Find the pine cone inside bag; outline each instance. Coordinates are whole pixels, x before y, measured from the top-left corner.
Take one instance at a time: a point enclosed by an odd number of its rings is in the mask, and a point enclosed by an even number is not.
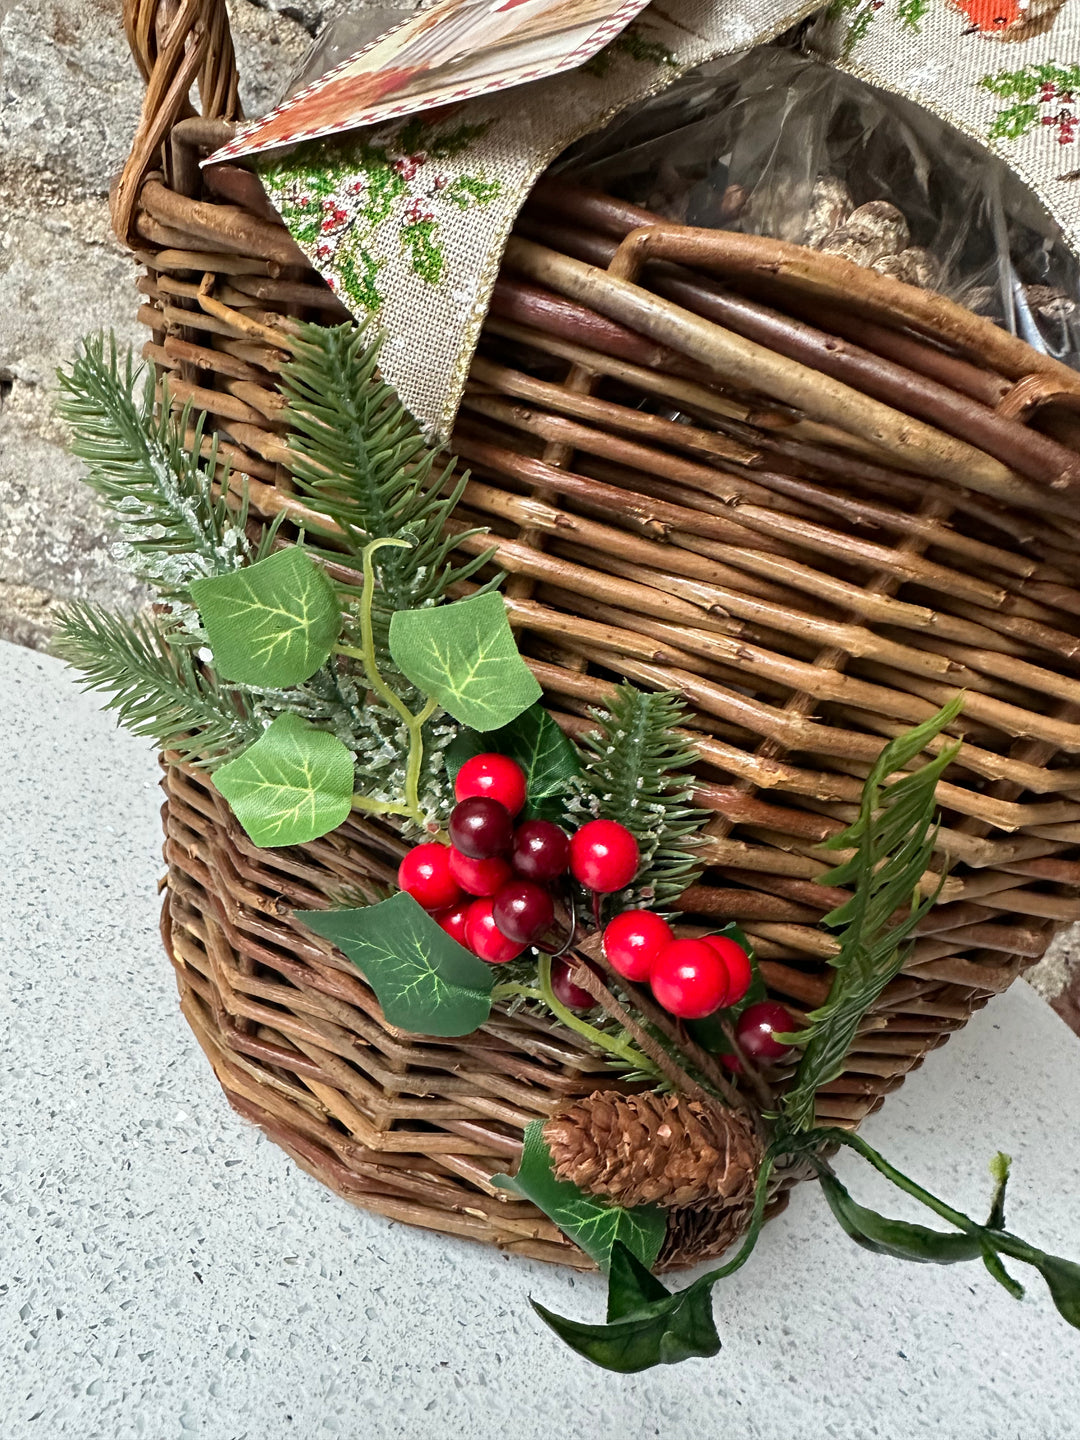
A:
[[[574,1182],[581,1190],[629,1207],[652,1202],[668,1207],[694,1205],[709,1201],[741,1206],[751,1198],[763,1156],[762,1144],[747,1117],[738,1111],[673,1095],[644,1094],[626,1095],[611,1091],[598,1091],[549,1119],[542,1132],[552,1155],[557,1178]]]

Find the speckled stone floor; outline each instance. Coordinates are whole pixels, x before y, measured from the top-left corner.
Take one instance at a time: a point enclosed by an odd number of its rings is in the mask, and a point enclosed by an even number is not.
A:
[[[322,1188],[229,1109],[182,1018],[156,929],[160,845],[156,762],[148,748],[115,728],[50,657],[0,643],[0,847],[4,878],[0,915],[0,1427],[4,1440],[313,1440],[324,1435],[369,1440],[526,1440],[557,1435],[568,1440],[875,1440],[1074,1440],[1080,1395],[1075,1336],[1056,1315],[1036,1278],[1025,1302],[1013,1302],[979,1267],[905,1266],[859,1251],[835,1228],[817,1192],[806,1186],[765,1233],[755,1257],[718,1292],[717,1319],[725,1347],[716,1358],[620,1379],[565,1353],[528,1310],[528,1295],[566,1314],[600,1318],[600,1282],[389,1223],[351,1208]],[[1064,1101],[1078,1086],[1080,1043],[1028,986],[1016,985],[931,1058],[864,1131],[899,1166],[976,1214],[986,1206],[988,1158],[999,1146],[1015,1156],[1011,1224],[1053,1252],[1080,1257],[1080,1134]],[[840,1164],[859,1197],[899,1213],[910,1213],[857,1165]]]

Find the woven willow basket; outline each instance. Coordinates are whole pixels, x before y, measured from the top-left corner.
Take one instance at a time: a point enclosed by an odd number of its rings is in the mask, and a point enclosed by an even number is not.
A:
[[[816,924],[841,896],[818,881],[830,863],[819,845],[853,818],[862,778],[885,740],[966,688],[965,746],[941,787],[940,859],[951,867],[942,900],[924,923],[911,960],[868,1017],[839,1077],[818,1095],[819,1121],[853,1127],[975,1011],[1039,957],[1060,924],[1080,918],[1080,641],[1080,376],[944,299],[784,243],[662,224],[624,204],[545,181],[526,210],[508,252],[452,445],[474,472],[458,521],[492,528],[517,636],[560,722],[573,732],[617,678],[682,692],[692,706],[712,866],[683,903],[692,923],[740,922],[753,938],[769,990],[798,1013],[825,999],[831,942]],[[545,1259],[589,1263],[532,1207],[491,1187],[492,1172],[514,1168],[524,1124],[605,1083],[611,1073],[568,1032],[498,1012],[473,1036],[439,1041],[393,1030],[355,969],[290,918],[292,909],[326,906],[350,884],[391,880],[403,845],[390,827],[355,820],[314,844],[276,851],[254,848],[204,775],[167,764],[165,941],[176,968],[183,1010],[233,1106],[342,1196],[387,1216]],[[238,116],[234,61],[223,0],[126,0],[127,31],[149,89],[132,157],[113,195],[115,224],[140,261],[147,356],[168,379],[173,404],[205,407],[257,515],[304,514],[290,490],[278,376],[297,317],[335,324],[348,316],[287,235],[250,173],[197,167]],[[673,1223],[662,1264],[683,1265],[718,1248],[708,1214]],[[205,115],[192,116],[186,96],[197,81]]]

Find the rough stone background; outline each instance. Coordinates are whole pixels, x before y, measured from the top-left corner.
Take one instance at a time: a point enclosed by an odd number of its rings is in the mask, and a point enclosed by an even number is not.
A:
[[[143,344],[135,318],[134,266],[110,232],[106,197],[110,181],[121,167],[140,111],[143,85],[126,46],[121,20],[122,0],[0,0],[0,637],[35,648],[47,648],[54,607],[72,597],[131,607],[138,603],[138,590],[110,558],[109,542],[90,493],[78,483],[78,466],[65,451],[63,428],[52,414],[55,371],[85,332],[113,329],[123,344]],[[246,114],[259,114],[275,103],[315,37],[346,0],[229,0]],[[1080,930],[1079,926],[1059,939],[1031,979],[1080,1033]],[[373,8],[405,8],[416,0],[365,0]]]

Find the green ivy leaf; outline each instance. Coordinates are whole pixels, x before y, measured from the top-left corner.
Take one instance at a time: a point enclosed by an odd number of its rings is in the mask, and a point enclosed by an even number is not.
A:
[[[708,1358],[722,1348],[712,1311],[711,1285],[700,1282],[673,1294],[641,1266],[623,1244],[616,1242],[611,1253],[612,1276],[619,1275],[616,1297],[609,1292],[609,1314],[624,1307],[620,1318],[603,1325],[591,1325],[561,1317],[532,1300],[533,1309],[571,1349],[599,1366],[620,1373],[634,1373],[656,1365],[677,1363],[687,1358]]]
[[[864,1249],[895,1258],[925,1263],[951,1264],[980,1258],[984,1252],[980,1237],[959,1232],[940,1232],[924,1226],[887,1218],[855,1202],[845,1187],[824,1162],[818,1162],[818,1174],[823,1192],[831,1210],[845,1232]]]
[[[191,595],[201,615],[218,674],[225,680],[269,688],[285,688],[302,683],[325,663],[340,632],[342,620],[338,598],[325,572],[299,546],[291,546],[237,571],[192,582]]]
[[[359,969],[376,994],[388,1022],[395,1027],[417,1034],[447,1037],[469,1034],[489,1019],[494,970],[452,939],[410,895],[401,891],[384,901],[357,909],[295,912],[312,930],[334,943]]]
[[[242,754],[214,772],[214,784],[229,803],[239,822],[256,845],[271,847],[306,843],[331,831],[344,822],[351,810],[354,776],[354,758],[346,746],[334,736],[322,731],[290,711],[277,716],[259,739]]]
[[[549,712],[541,704],[534,704],[517,716],[511,723],[484,737],[493,749],[515,760],[526,773],[528,800],[521,819],[541,818],[558,821],[564,818],[566,800],[576,778],[582,774],[582,768],[575,748]]]
[[[614,1243],[620,1242],[646,1267],[651,1267],[657,1259],[666,1234],[667,1218],[658,1206],[644,1206],[628,1209],[604,1203],[585,1194],[573,1182],[556,1180],[550,1153],[542,1135],[543,1121],[537,1120],[526,1126],[521,1162],[515,1177],[500,1175],[493,1177],[493,1184],[515,1191],[531,1201],[541,1210],[603,1270],[607,1270]]]
[[[1069,1260],[1040,1253],[1040,1258],[1028,1260],[1040,1273],[1048,1286],[1054,1305],[1070,1325],[1080,1329],[1080,1265]]]
[[[455,720],[485,734],[506,725],[540,697],[542,690],[518,652],[501,596],[491,593],[444,605],[397,612],[392,617],[389,633],[391,655],[398,668],[423,693],[435,699]]]

